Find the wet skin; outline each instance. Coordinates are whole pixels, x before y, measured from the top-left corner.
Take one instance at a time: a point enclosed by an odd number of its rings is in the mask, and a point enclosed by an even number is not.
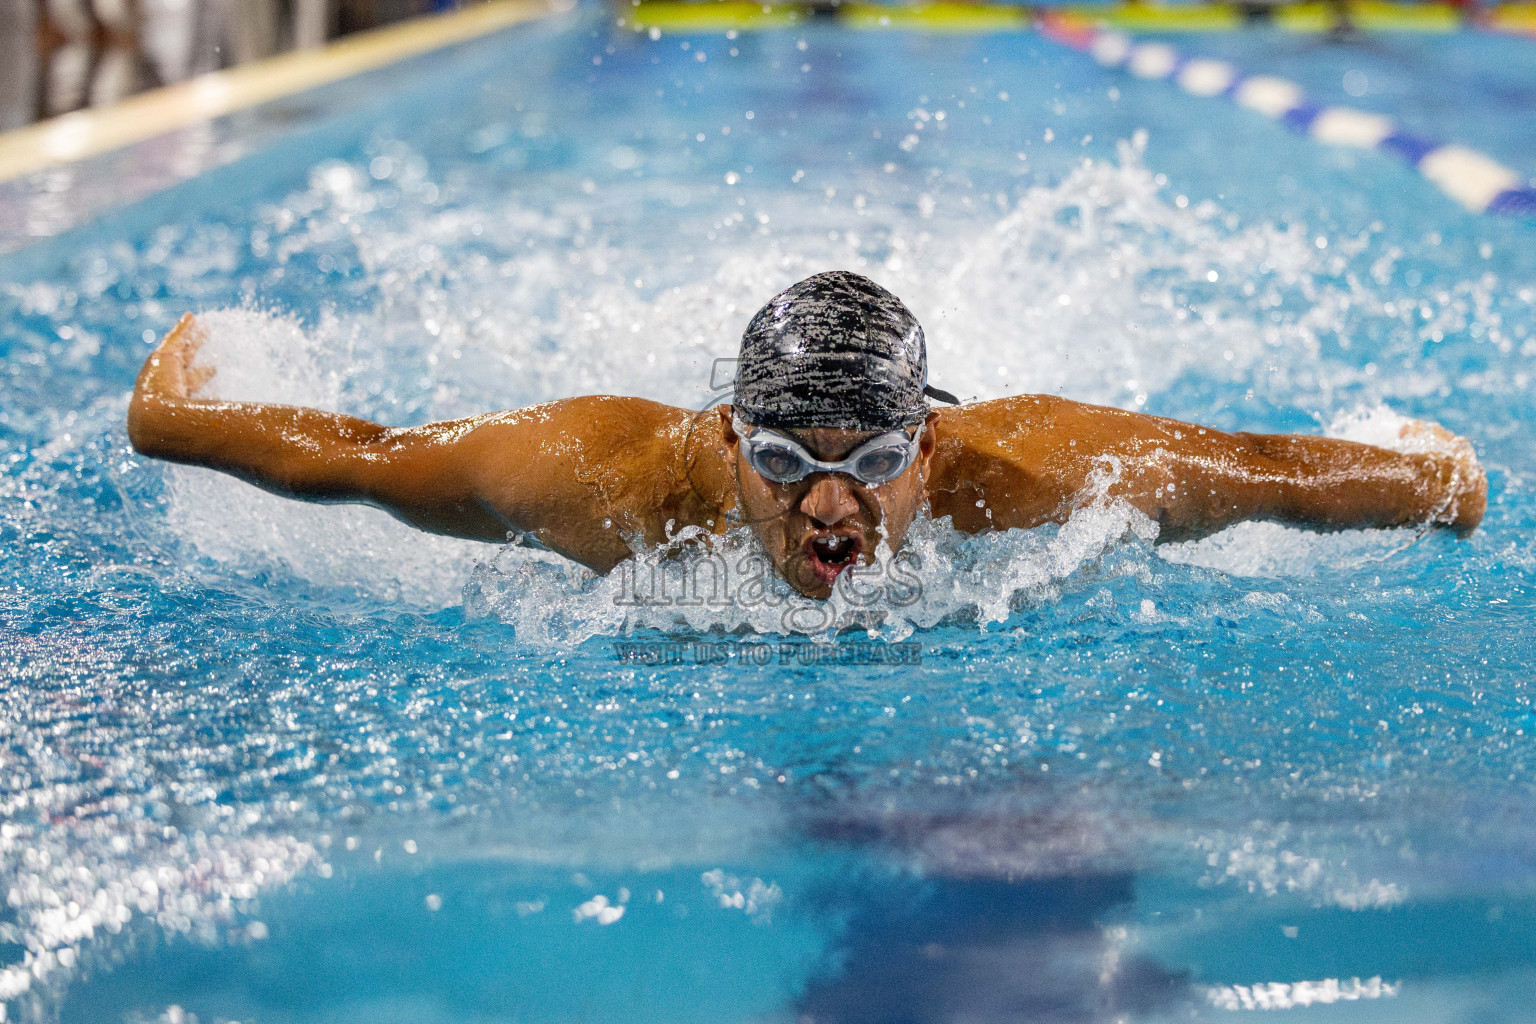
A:
[[[1117,462],[1120,476],[1111,491],[1160,523],[1159,542],[1198,538],[1255,518],[1320,530],[1437,524],[1470,534],[1486,508],[1486,479],[1469,443],[1430,423],[1412,422],[1402,433],[1433,443],[1434,450],[1413,455],[1317,436],[1228,433],[1177,421],[1046,396],[1022,396],[935,410],[924,425],[919,459],[898,479],[871,488],[844,474],[816,473],[790,486],[770,483],[740,458],[728,407],[698,413],[637,398],[588,396],[412,428],[390,428],[362,419],[308,408],[197,398],[215,371],[194,361],[204,336],[190,314],[155,348],[138,377],[127,419],[134,449],[148,456],[220,470],[280,495],[317,502],[370,504],[427,531],[499,544],[516,530],[601,573],[687,525],[719,533],[748,522],[784,579],[806,596],[826,597],[840,571],[871,560],[883,530],[892,550],[898,550],[915,516],[926,507],[964,532],[1025,528],[1065,520],[1084,499],[1092,475]],[[825,462],[842,458],[875,433],[815,428],[787,432]]]

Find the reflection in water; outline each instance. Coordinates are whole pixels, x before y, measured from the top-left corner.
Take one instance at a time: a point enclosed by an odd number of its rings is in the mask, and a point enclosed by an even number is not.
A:
[[[1107,1022],[1184,1001],[1187,989],[1182,977],[1124,949],[1125,931],[1113,922],[1134,900],[1134,875],[1125,871],[1072,872],[1073,852],[1104,846],[1092,829],[1035,816],[908,815],[822,819],[809,830],[821,840],[875,847],[901,865],[897,877],[857,892],[828,895],[829,906],[846,924],[822,977],[807,987],[796,1008],[800,1024],[843,1024],[847,1022]],[[1061,857],[1052,871],[1048,850]]]

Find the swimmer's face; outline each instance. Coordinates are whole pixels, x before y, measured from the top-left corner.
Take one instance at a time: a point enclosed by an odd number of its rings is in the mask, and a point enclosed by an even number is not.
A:
[[[918,456],[901,476],[874,487],[843,473],[814,473],[792,484],[778,484],[760,475],[740,454],[739,437],[731,425],[731,406],[720,408],[727,451],[737,480],[740,513],[761,542],[777,571],[800,593],[820,600],[830,596],[838,575],[853,565],[870,564],[881,538],[882,524],[892,550],[899,549],[916,514],[926,503],[926,481],[935,446],[932,413],[922,433]],[[864,431],[819,427],[782,430],[821,461],[838,461],[883,431]]]

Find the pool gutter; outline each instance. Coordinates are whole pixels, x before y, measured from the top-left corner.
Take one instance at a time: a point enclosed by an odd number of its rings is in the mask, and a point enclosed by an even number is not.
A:
[[[128,98],[111,106],[77,111],[0,136],[0,183],[139,143],[200,122],[217,118],[543,17],[569,7],[558,0],[493,0],[451,14],[416,18],[381,29],[350,36],[323,48],[289,53],[276,58],[202,76]]]

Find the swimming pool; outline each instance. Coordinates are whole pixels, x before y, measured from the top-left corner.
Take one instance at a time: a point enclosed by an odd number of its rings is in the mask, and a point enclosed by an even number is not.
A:
[[[1521,1021],[1536,972],[1536,870],[1530,765],[1533,580],[1532,225],[1471,215],[1390,159],[1325,148],[1246,111],[1117,74],[1032,35],[859,34],[824,25],[760,34],[639,37],[586,10],[311,97],[250,156],[0,259],[5,330],[0,596],[6,663],[0,991],[9,1019],[83,1021],[1222,1020],[1260,1006],[1318,1020]],[[702,406],[750,311],[788,281],[831,266],[864,270],[903,296],[929,329],[933,383],[970,398],[1041,390],[1229,427],[1379,435],[1397,415],[1432,417],[1477,440],[1490,476],[1490,513],[1470,542],[1404,532],[1319,537],[1262,525],[1154,551],[1147,522],[1105,501],[1058,528],[969,540],[926,526],[923,593],[873,628],[826,638],[769,631],[737,609],[626,607],[614,589],[530,550],[425,538],[370,510],[289,505],[230,480],[135,458],[122,430],[128,387],[151,342],[186,308],[209,312],[220,394],[321,404],[402,424],[600,390]],[[1529,42],[1468,36],[1327,46],[1257,35],[1183,44],[1328,91],[1359,71],[1369,101],[1520,165],[1533,132],[1517,89],[1497,102],[1466,69],[1530,68]]]

